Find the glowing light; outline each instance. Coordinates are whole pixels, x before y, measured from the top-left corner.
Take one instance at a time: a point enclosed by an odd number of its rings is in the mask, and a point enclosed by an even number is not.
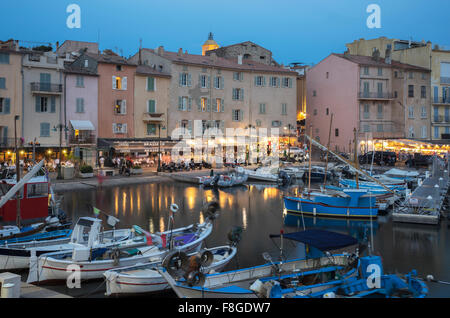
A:
[[[48,155],[52,154],[52,150],[50,148],[48,151],[47,149],[47,154],[50,154]]]

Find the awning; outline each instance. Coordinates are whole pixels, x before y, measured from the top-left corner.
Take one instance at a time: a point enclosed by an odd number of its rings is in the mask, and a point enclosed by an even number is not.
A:
[[[95,128],[93,124],[88,120],[70,120],[70,122],[72,126],[75,130],[95,130]]]
[[[334,250],[357,244],[359,242],[354,238],[347,235],[329,231],[316,229],[308,230],[297,232],[283,234],[283,238],[294,240],[314,247],[322,251]],[[280,237],[280,234],[274,235],[273,234],[269,237]]]

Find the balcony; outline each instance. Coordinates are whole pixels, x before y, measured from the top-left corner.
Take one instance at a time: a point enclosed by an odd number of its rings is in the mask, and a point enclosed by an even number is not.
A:
[[[32,93],[41,94],[47,94],[58,95],[62,94],[62,84],[55,84],[39,82],[34,82],[32,83],[31,84],[31,89]]]
[[[437,116],[433,116],[432,118],[432,122],[435,123],[450,123],[450,117],[446,116],[439,115]]]
[[[12,151],[14,150],[12,148],[15,148],[15,138],[1,137],[0,138],[0,148],[11,148]],[[17,138],[17,145],[21,146],[20,145],[20,140],[21,139]]]
[[[152,113],[146,112],[145,114],[144,112],[142,119],[144,122],[159,123],[163,123],[165,122],[165,118],[164,113]]]
[[[80,134],[75,136],[73,133],[69,135],[68,140],[69,145],[95,145],[96,143],[96,136],[93,134],[84,134],[80,133]]]
[[[365,100],[386,100],[393,99],[393,97],[392,93],[380,92],[369,92],[363,91],[365,92],[359,92],[358,97],[358,99]]]
[[[450,105],[450,96],[448,96],[445,98],[443,97],[439,98],[435,96],[433,102],[434,105]]]

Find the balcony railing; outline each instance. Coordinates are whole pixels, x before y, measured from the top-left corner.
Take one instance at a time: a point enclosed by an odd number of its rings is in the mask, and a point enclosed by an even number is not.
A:
[[[436,123],[450,123],[450,116],[445,116],[439,115],[437,116],[433,116],[432,119],[433,117],[433,122]]]
[[[1,137],[0,138],[0,148],[13,148],[15,147],[15,138]],[[21,146],[20,145],[20,141],[18,137],[17,139],[17,145]],[[10,149],[12,150],[14,149]]]
[[[32,83],[31,84],[31,91],[36,92],[59,93],[62,93],[62,84],[55,84],[39,82],[34,82]]]
[[[367,92],[363,91],[365,92],[359,92],[359,96],[357,96],[361,99],[392,99],[393,97],[392,93],[384,92]]]
[[[435,96],[433,103],[436,104],[450,104],[450,96],[449,96],[445,98],[441,97],[442,98],[436,98]]]
[[[93,134],[88,134],[86,135],[79,135],[77,136],[73,135],[69,135],[68,141],[71,145],[90,144],[96,144],[96,136]]]

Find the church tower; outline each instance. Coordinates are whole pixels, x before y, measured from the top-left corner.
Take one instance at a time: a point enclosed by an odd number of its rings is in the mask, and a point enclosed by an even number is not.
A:
[[[208,39],[202,46],[202,55],[204,56],[206,51],[211,50],[213,50],[219,48],[219,46],[215,40],[214,41],[212,32],[210,32],[208,38]]]

